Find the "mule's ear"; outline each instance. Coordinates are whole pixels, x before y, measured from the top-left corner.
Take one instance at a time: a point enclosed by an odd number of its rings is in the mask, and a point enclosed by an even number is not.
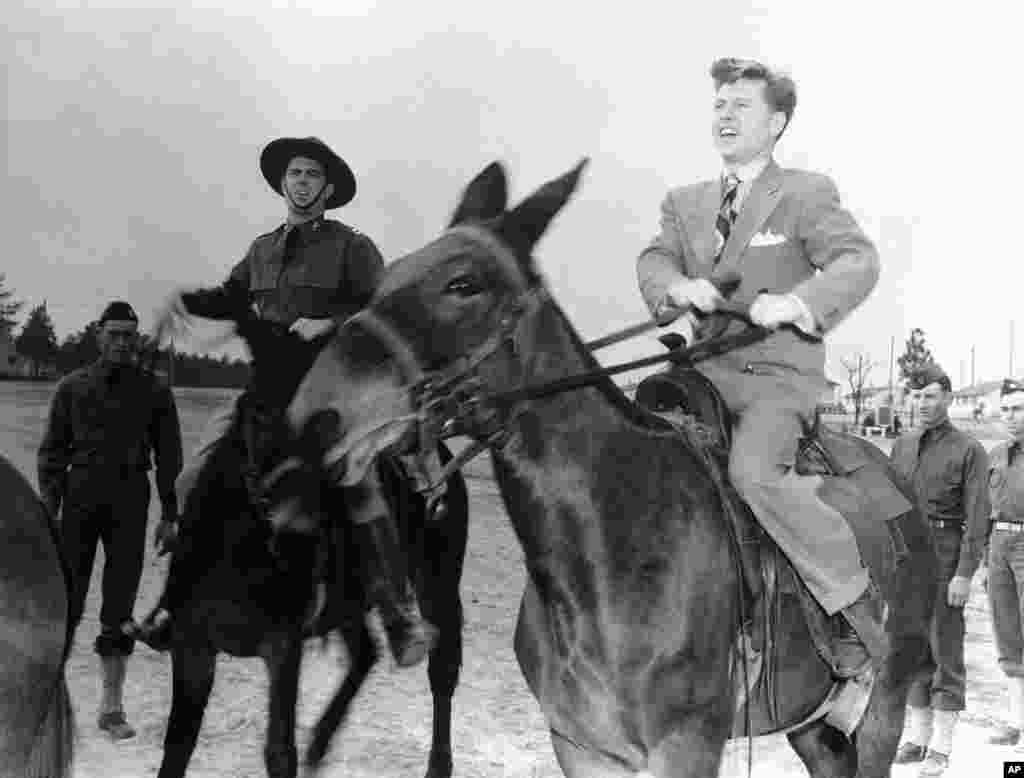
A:
[[[502,220],[500,232],[510,245],[527,255],[546,230],[554,217],[567,202],[576,189],[583,170],[589,163],[589,158],[583,158],[572,170],[560,177],[547,183],[520,203]]]
[[[508,200],[507,179],[504,169],[500,163],[492,162],[469,183],[458,206],[449,223],[449,227],[465,222],[490,220],[504,213]]]

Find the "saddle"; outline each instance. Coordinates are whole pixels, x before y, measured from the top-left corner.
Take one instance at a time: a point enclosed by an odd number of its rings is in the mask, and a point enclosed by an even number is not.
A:
[[[809,592],[781,550],[757,522],[751,510],[728,479],[728,463],[734,420],[713,383],[695,368],[683,365],[646,377],[636,388],[635,402],[668,421],[703,455],[730,519],[748,605],[737,645],[746,685],[737,693],[759,707],[757,720],[735,729],[733,734],[765,734],[776,731],[787,716],[780,708],[780,685],[785,683],[787,662],[794,674],[808,657],[802,655],[808,641],[830,673],[835,670],[832,654],[834,623]],[[897,522],[888,520],[907,514],[914,507],[858,440],[829,429],[816,414],[799,441],[795,470],[800,475],[821,477],[818,495],[842,514],[851,526],[864,561],[875,582],[885,581],[900,559],[908,553]],[[804,635],[804,645],[797,645],[797,635]]]

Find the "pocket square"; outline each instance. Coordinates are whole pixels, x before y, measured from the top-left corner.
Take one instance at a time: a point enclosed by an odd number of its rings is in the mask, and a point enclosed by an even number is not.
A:
[[[749,245],[752,247],[758,247],[778,245],[784,243],[787,239],[785,235],[773,233],[769,229],[768,231],[755,234],[750,241]]]

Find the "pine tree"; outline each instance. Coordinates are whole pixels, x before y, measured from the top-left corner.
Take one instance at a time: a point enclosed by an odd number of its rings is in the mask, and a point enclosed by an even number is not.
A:
[[[0,272],[0,337],[12,332],[17,323],[15,317],[19,310],[23,307],[24,303],[13,299],[13,292],[5,287],[5,275]]]
[[[18,352],[32,361],[34,378],[39,376],[43,366],[53,364],[58,352],[57,340],[53,323],[49,315],[44,301],[41,305],[37,306],[31,310],[21,332],[15,340],[15,346]]]
[[[924,331],[918,327],[911,330],[910,337],[905,343],[904,353],[897,360],[899,370],[900,380],[910,381],[920,370],[924,365],[934,364],[934,357],[926,345]]]

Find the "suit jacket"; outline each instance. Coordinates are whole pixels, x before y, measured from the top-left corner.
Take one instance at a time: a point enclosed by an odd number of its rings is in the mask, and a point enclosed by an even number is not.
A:
[[[868,296],[880,276],[877,252],[849,212],[842,207],[834,183],[825,175],[794,169],[781,169],[773,160],[759,175],[741,206],[718,266],[713,266],[716,243],[715,223],[722,197],[721,181],[716,179],[670,190],[662,205],[661,230],[636,261],[640,291],[652,313],[656,315],[670,285],[682,278],[712,278],[729,271],[739,272],[744,280],[732,299],[750,304],[759,292],[796,293],[808,306],[821,334],[829,331]],[[809,343],[788,332],[778,331],[762,342],[713,360],[718,368],[758,363],[790,366],[818,386],[824,379],[825,345]],[[712,315],[698,331],[698,340],[717,324]],[[729,331],[737,331],[745,325],[733,321]]]

